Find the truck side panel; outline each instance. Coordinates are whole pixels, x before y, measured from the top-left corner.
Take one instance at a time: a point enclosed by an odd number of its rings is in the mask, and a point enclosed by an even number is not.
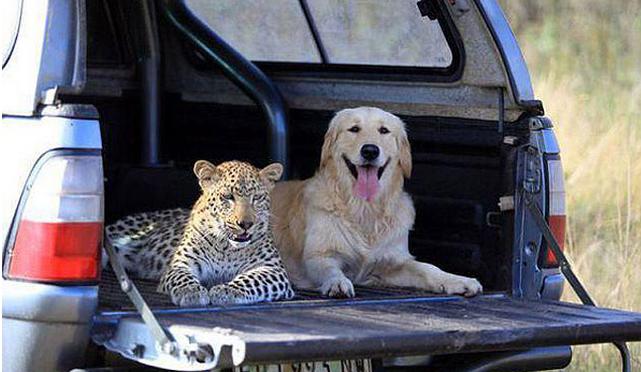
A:
[[[8,261],[7,251],[12,227],[31,173],[36,169],[40,159],[53,150],[63,149],[100,150],[102,146],[98,121],[57,117],[45,117],[25,118],[5,116],[0,127],[0,165],[3,175],[0,185],[0,234],[4,256],[2,292],[3,312],[3,356],[2,370],[7,371],[66,371],[80,365],[88,342],[91,320],[97,305],[97,286],[64,286],[16,281],[5,278]]]

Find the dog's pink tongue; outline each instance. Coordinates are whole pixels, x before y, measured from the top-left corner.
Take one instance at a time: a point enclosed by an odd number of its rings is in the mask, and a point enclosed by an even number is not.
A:
[[[377,174],[378,168],[374,167],[363,167],[357,166],[358,177],[355,185],[354,186],[354,194],[362,199],[366,200],[371,203],[378,190],[379,186]]]

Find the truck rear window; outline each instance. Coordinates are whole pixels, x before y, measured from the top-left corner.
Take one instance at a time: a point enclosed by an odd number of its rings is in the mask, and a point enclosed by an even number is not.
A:
[[[437,68],[449,68],[453,62],[453,52],[438,21],[421,16],[415,0],[379,1],[344,0],[309,0],[308,5],[309,23],[302,4],[299,0],[221,0],[214,2],[207,0],[189,0],[188,4],[195,14],[231,45],[248,58],[258,62],[284,62],[347,65],[399,66]],[[317,31],[317,41],[314,40],[313,26]]]
[[[194,13],[228,43],[247,58],[256,61],[275,62],[321,63],[321,58],[315,46],[313,37],[300,6],[298,0],[220,0],[216,1],[206,0],[189,0],[187,3]]]

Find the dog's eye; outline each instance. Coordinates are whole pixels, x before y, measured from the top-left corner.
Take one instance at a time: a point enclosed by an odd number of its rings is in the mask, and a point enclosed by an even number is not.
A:
[[[356,125],[353,126],[348,129],[348,131],[354,133],[358,133],[360,131],[360,127]]]
[[[379,133],[382,134],[386,134],[390,133],[389,129],[385,127],[380,127],[379,129]]]

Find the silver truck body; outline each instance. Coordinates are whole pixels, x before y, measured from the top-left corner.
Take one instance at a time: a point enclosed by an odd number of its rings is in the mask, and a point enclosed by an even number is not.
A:
[[[42,161],[57,151],[101,151],[102,144],[99,120],[95,112],[83,106],[59,104],[57,97],[61,94],[114,88],[108,78],[85,87],[87,38],[84,0],[18,1],[11,2],[11,14],[15,14],[13,32],[3,65],[2,88],[3,117],[0,127],[0,236],[4,259],[2,284],[3,320],[3,370],[7,372],[20,371],[67,371],[82,364],[98,302],[98,285],[57,285],[13,280],[6,278],[6,259],[16,220],[28,189],[31,175],[36,174]],[[355,104],[374,105],[403,114],[471,117],[488,120],[514,121],[528,109],[537,105],[526,65],[515,38],[496,0],[458,1],[450,10],[463,39],[474,41],[467,48],[466,63],[461,80],[453,83],[385,82],[385,90],[366,82],[345,80],[331,81],[275,79],[285,98],[293,108],[311,108],[336,109]],[[514,265],[513,290],[521,296],[559,300],[564,280],[557,269],[536,270],[536,257],[527,256],[523,246],[514,245],[515,257],[519,263]],[[228,81],[218,78],[202,80],[204,94],[221,102],[249,103],[246,97]],[[533,144],[542,153],[558,153],[559,149],[551,129],[544,128],[533,136]],[[177,74],[166,82],[169,90],[180,90],[181,85],[192,83]],[[515,230],[525,229],[533,241],[541,241],[541,235],[530,226],[517,225]],[[517,213],[525,213],[524,206],[516,205]],[[522,262],[530,262],[530,269],[523,269]],[[505,117],[500,117],[499,108],[505,108]],[[505,102],[498,98],[505,91]]]

